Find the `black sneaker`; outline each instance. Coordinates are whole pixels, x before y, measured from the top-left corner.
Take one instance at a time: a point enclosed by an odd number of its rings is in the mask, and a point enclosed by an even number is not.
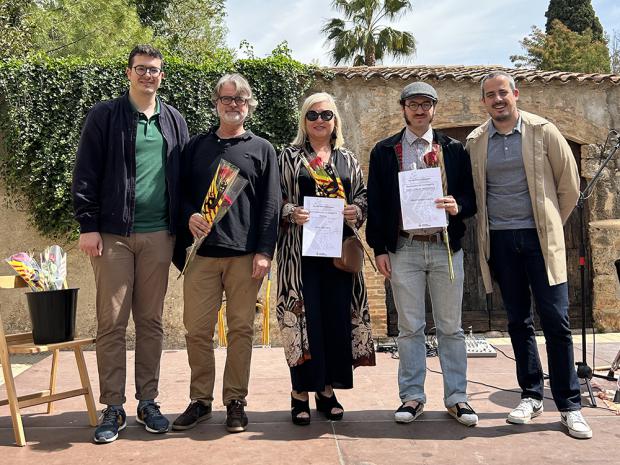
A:
[[[227,407],[227,414],[226,423],[227,431],[232,432],[240,432],[245,431],[248,421],[247,415],[246,415],[244,410],[244,406],[242,402],[238,400],[232,400]]]
[[[205,406],[201,401],[192,401],[183,413],[175,419],[172,425],[172,430],[186,430],[194,427],[199,423],[212,417],[212,405]]]
[[[126,414],[123,408],[113,407],[108,407],[102,411],[99,424],[95,431],[93,439],[94,443],[107,443],[115,441],[118,437],[118,432],[126,428]]]
[[[157,434],[166,433],[169,429],[169,422],[167,418],[161,414],[160,409],[158,404],[154,402],[148,402],[143,406],[138,408],[137,413],[136,421],[141,424],[145,425],[146,431]]]

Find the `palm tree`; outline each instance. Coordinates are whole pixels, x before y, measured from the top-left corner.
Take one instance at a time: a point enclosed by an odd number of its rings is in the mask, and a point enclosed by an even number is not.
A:
[[[379,24],[383,20],[393,21],[412,9],[411,1],[407,0],[333,0],[332,5],[336,10],[343,13],[345,19],[333,18],[327,21],[322,29],[322,33],[327,35],[326,43],[331,43],[330,55],[335,66],[342,62],[352,62],[354,66],[366,65],[374,66],[377,60],[382,60],[386,55],[398,58],[414,55],[416,50],[416,40],[410,32],[396,30],[390,27]],[[351,28],[347,30],[347,23],[351,23]]]

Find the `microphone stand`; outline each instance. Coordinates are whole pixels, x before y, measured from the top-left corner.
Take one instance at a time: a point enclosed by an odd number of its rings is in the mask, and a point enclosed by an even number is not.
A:
[[[579,266],[581,286],[581,314],[582,330],[581,334],[582,342],[582,361],[576,363],[578,377],[584,380],[587,387],[591,405],[593,407],[597,407],[590,380],[594,377],[605,379],[611,381],[617,381],[613,376],[595,374],[592,369],[587,365],[586,342],[586,286],[585,277],[586,253],[584,228],[584,209],[586,201],[592,193],[595,185],[603,170],[620,147],[620,139],[618,139],[613,149],[600,166],[598,170],[579,196],[577,207],[579,214],[580,232],[579,236],[580,240],[579,251]],[[612,134],[618,136],[618,132],[611,130],[608,135],[605,145],[602,152],[603,153]]]

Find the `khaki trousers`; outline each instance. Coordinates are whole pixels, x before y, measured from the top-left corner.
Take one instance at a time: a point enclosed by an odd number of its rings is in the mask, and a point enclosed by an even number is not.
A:
[[[103,233],[103,251],[101,256],[90,258],[94,270],[97,292],[96,302],[97,326],[96,350],[100,389],[100,403],[108,405],[120,405],[125,403],[126,361],[126,330],[131,312],[135,325],[135,377],[136,399],[141,400],[155,399],[158,394],[158,384],[163,338],[162,316],[164,299],[168,283],[168,278],[174,243],[174,238],[166,230],[149,233],[135,233],[128,237]]]
[[[219,310],[222,302],[222,291],[226,293],[227,354],[223,380],[223,402],[226,406],[233,400],[238,400],[244,403],[248,392],[256,300],[261,281],[251,278],[254,254],[236,257],[216,258],[196,256],[186,273],[184,280],[184,323],[186,330],[186,338],[188,359],[191,370],[190,398],[208,405],[212,404],[215,375],[214,343],[213,338]]]

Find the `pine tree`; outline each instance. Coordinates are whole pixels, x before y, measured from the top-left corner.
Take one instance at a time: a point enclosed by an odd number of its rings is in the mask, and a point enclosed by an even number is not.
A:
[[[549,34],[552,29],[552,24],[554,20],[559,20],[569,29],[575,32],[582,34],[589,28],[592,32],[593,41],[604,42],[604,33],[603,28],[595,12],[590,0],[550,0],[549,6],[545,15],[547,19],[546,26],[546,33]]]

